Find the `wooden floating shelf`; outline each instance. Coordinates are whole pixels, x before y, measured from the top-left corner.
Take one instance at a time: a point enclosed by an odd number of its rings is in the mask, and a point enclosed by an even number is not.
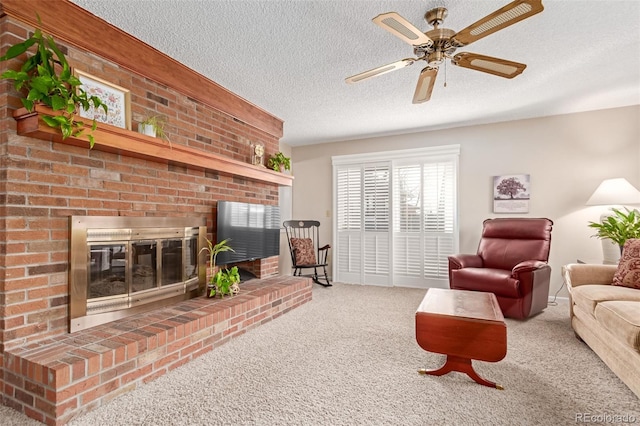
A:
[[[95,143],[92,149],[165,163],[171,162],[193,166],[204,169],[215,170],[223,173],[284,186],[292,186],[293,176],[287,175],[264,168],[193,148],[169,143],[161,139],[148,136],[129,130],[98,122],[98,126],[94,133]],[[86,129],[82,136],[63,139],[59,130],[49,126],[43,121],[42,116],[53,116],[57,114],[43,105],[36,105],[33,112],[29,112],[24,108],[16,110],[13,115],[17,123],[17,135],[25,136],[77,146],[88,147],[89,143],[86,136],[91,126],[85,123],[89,120],[84,119]]]

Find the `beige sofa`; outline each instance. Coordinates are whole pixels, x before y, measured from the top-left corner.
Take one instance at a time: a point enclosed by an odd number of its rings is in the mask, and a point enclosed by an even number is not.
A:
[[[570,264],[563,267],[563,276],[570,295],[570,314],[571,324],[577,336],[583,340],[626,385],[640,398],[640,290],[610,285],[618,265]]]

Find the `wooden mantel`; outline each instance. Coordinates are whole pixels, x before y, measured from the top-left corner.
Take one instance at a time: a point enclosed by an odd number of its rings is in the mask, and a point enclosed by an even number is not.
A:
[[[94,131],[95,143],[92,149],[120,154],[159,162],[184,164],[204,169],[215,170],[223,173],[284,186],[292,186],[293,177],[261,167],[239,161],[212,153],[182,145],[170,144],[163,140],[106,124],[98,123],[98,128]],[[60,131],[47,125],[41,117],[56,115],[51,109],[41,105],[36,105],[32,113],[23,108],[16,110],[13,115],[17,122],[17,135],[25,136],[77,146],[89,148],[89,143],[85,134],[90,131],[90,122],[85,123],[85,132],[79,137],[70,137],[63,139]]]
[[[210,107],[223,112],[249,125],[259,129],[279,139],[283,136],[283,121],[147,44],[96,16],[68,0],[0,0],[0,16],[5,14],[42,30],[75,46],[93,53],[137,74],[151,79],[174,89]]]

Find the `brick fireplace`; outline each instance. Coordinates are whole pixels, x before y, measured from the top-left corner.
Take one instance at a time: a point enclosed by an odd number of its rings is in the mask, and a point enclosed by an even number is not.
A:
[[[137,123],[149,114],[161,114],[169,118],[165,130],[171,142],[166,154],[134,153],[127,148],[97,144],[93,150],[80,141],[62,141],[46,129],[32,133],[20,132],[12,115],[22,104],[9,82],[0,82],[2,105],[0,120],[0,216],[3,226],[0,248],[0,387],[3,403],[47,424],[63,424],[75,416],[189,361],[222,343],[311,299],[310,284],[306,278],[278,278],[278,256],[241,265],[258,277],[238,297],[217,303],[202,297],[79,332],[69,333],[69,274],[70,216],[180,217],[201,219],[207,226],[208,238],[214,238],[216,201],[226,200],[278,205],[278,186],[292,182],[250,164],[251,144],[262,143],[267,154],[278,151],[283,122],[65,0],[1,0],[0,35],[2,51],[32,32],[36,14],[40,15],[44,31],[54,36],[74,67],[131,90],[132,122]],[[91,33],[102,42],[94,48],[82,35]],[[144,142],[126,131],[118,133],[120,139],[132,137],[131,145]],[[66,28],[74,28],[78,32],[60,33]],[[17,60],[2,66],[20,66]]]

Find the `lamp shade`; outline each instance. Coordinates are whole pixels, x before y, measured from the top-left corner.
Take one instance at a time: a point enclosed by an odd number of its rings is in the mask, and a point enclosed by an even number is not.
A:
[[[624,178],[605,179],[597,188],[586,203],[587,206],[600,205],[615,205],[640,204],[640,192]]]

